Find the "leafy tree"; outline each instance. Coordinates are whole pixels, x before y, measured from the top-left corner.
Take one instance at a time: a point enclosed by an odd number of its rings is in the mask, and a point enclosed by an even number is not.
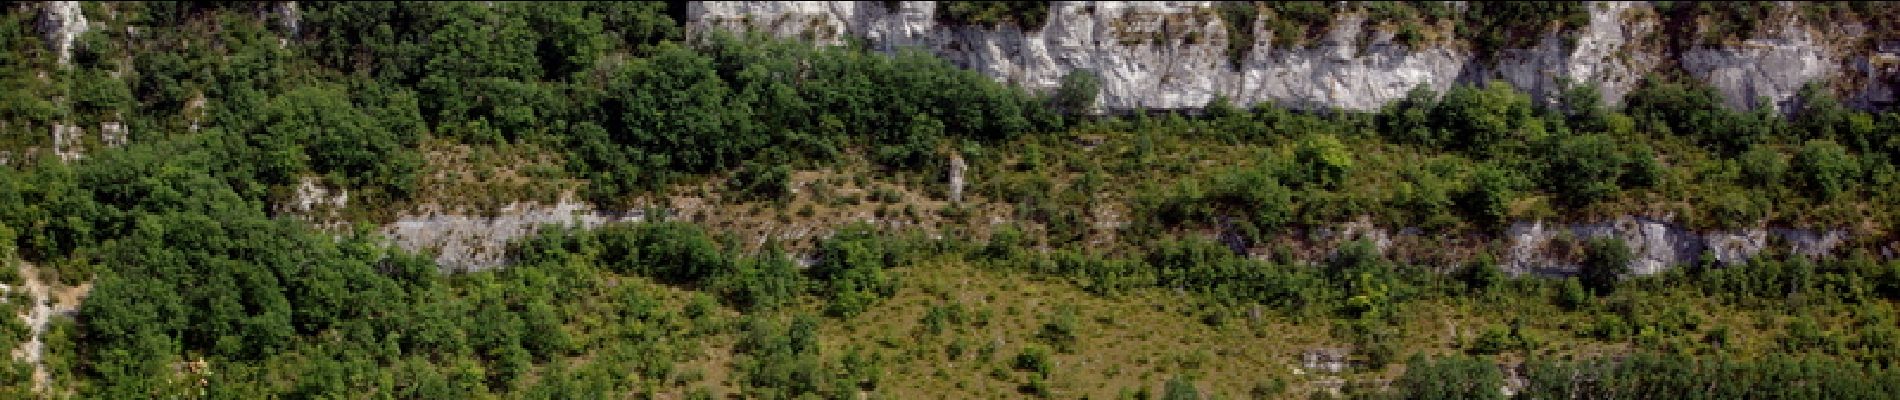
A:
[[[1605,237],[1594,238],[1586,242],[1583,261],[1580,266],[1579,276],[1581,283],[1599,295],[1609,294],[1616,289],[1616,285],[1623,275],[1629,272],[1629,265],[1633,258],[1629,247],[1619,239]]]
[[[1458,196],[1457,203],[1479,226],[1500,227],[1509,216],[1510,203],[1516,199],[1520,188],[1524,186],[1523,179],[1510,170],[1487,163],[1472,172],[1467,181],[1469,186]]]
[[[1604,132],[1608,130],[1609,112],[1603,106],[1601,102],[1601,96],[1596,86],[1588,84],[1576,84],[1565,78],[1560,78],[1559,85],[1562,89],[1560,103],[1567,123],[1574,131],[1585,132]]]
[[[1326,188],[1333,188],[1346,183],[1345,178],[1354,165],[1351,154],[1343,144],[1334,136],[1321,134],[1308,136],[1299,143],[1295,150],[1295,161],[1303,171],[1301,177],[1303,182]]]
[[[1764,110],[1751,113],[1736,113],[1725,108],[1719,94],[1712,86],[1693,80],[1685,83],[1667,82],[1657,77],[1648,77],[1641,86],[1627,97],[1627,112],[1638,121],[1640,127],[1649,131],[1684,136],[1697,140],[1702,145],[1712,147],[1722,154],[1736,154],[1763,140],[1779,131],[1778,118]]]
[[[1765,146],[1756,146],[1740,156],[1739,160],[1741,164],[1741,178],[1745,184],[1761,187],[1777,187],[1783,184],[1782,180],[1789,169],[1788,163],[1780,152]]]
[[[681,32],[680,25],[669,16],[669,9],[673,4],[649,2],[588,1],[584,3],[588,13],[600,15],[603,29],[619,40],[620,47],[636,50],[642,50],[661,41],[675,39]]]
[[[1066,113],[1072,115],[1088,113],[1092,111],[1100,90],[1100,78],[1093,70],[1079,69],[1070,72],[1063,77],[1059,86],[1052,98],[1056,107]]]
[[[1809,140],[1794,157],[1793,168],[1810,197],[1823,200],[1831,200],[1851,190],[1859,173],[1857,162],[1847,153],[1846,149],[1830,140]]]
[[[871,228],[863,225],[854,225],[843,229],[821,243],[818,250],[819,262],[807,272],[821,286],[822,292],[832,301],[826,309],[834,315],[849,316],[862,312],[878,300],[895,294],[897,283],[884,270],[898,265],[898,254],[880,244]]]
[[[799,273],[797,265],[786,255],[773,248],[760,257],[741,261],[737,264],[737,270],[731,275],[715,281],[714,286],[724,293],[742,308],[753,310],[770,310],[792,303],[797,296],[804,293],[805,281]]]
[[[293,176],[306,170],[339,176],[345,185],[381,187],[397,195],[405,195],[413,186],[415,171],[421,164],[420,155],[413,151],[418,137],[402,132],[392,132],[377,118],[354,105],[342,87],[331,85],[306,87],[292,90],[272,100],[264,111],[265,125],[253,136],[260,149],[258,161],[264,166],[264,178],[273,183],[286,184],[294,182]]]
[[[1461,356],[1452,356],[1433,359],[1428,359],[1420,355],[1415,355],[1407,361],[1405,373],[1393,383],[1404,398],[1420,399],[1504,399],[1498,388],[1503,387],[1503,377],[1496,366],[1480,358]]]
[[[1501,81],[1493,81],[1481,88],[1461,85],[1453,87],[1433,109],[1431,120],[1452,147],[1476,154],[1487,154],[1500,150],[1499,146],[1510,142],[1536,138],[1543,133],[1542,121],[1534,117],[1532,104],[1529,97]]]
[[[1548,151],[1543,181],[1551,191],[1558,195],[1560,201],[1575,206],[1585,205],[1608,198],[1620,190],[1619,181],[1624,174],[1625,166],[1630,160],[1618,147],[1614,140],[1605,135],[1593,134],[1556,138]]]
[[[780,164],[766,166],[760,163],[751,163],[742,168],[733,176],[728,184],[740,200],[781,200],[790,193],[791,188],[789,183],[791,170],[788,165]]]
[[[1169,400],[1198,400],[1202,398],[1200,392],[1191,380],[1184,376],[1178,375],[1166,382],[1163,394],[1162,399]]]
[[[1050,2],[1046,1],[946,1],[937,4],[936,14],[939,19],[956,24],[971,24],[992,27],[1004,24],[1015,25],[1025,30],[1033,31],[1041,28],[1048,17]]]
[[[592,67],[597,59],[613,44],[605,33],[602,14],[588,11],[590,4],[573,2],[535,2],[512,5],[525,18],[530,29],[540,34],[539,42],[534,47],[541,68],[547,80],[559,80]]]
[[[1446,145],[1442,133],[1448,133],[1437,129],[1432,118],[1438,103],[1437,94],[1428,85],[1420,84],[1408,91],[1405,97],[1388,105],[1380,116],[1381,129],[1391,141],[1403,143],[1411,143],[1435,148]]]

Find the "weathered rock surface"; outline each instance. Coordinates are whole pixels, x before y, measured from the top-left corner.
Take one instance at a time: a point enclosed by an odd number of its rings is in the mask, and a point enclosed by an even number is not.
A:
[[[507,245],[514,240],[535,234],[539,229],[549,226],[567,226],[592,227],[611,222],[644,220],[644,213],[614,213],[597,211],[587,203],[563,201],[550,205],[531,203],[514,203],[491,216],[426,212],[418,215],[402,216],[395,222],[382,228],[380,232],[398,247],[408,251],[435,254],[438,266],[446,271],[475,271],[505,265]]]
[[[1666,271],[1671,267],[1698,263],[1706,250],[1721,265],[1733,265],[1745,262],[1780,243],[1787,254],[1816,257],[1829,255],[1848,240],[1848,233],[1839,230],[1821,231],[1783,228],[1704,232],[1695,232],[1667,222],[1643,217],[1622,216],[1607,222],[1566,225],[1546,224],[1540,221],[1514,223],[1505,232],[1508,251],[1501,264],[1506,271],[1515,275],[1568,276],[1578,272],[1581,243],[1592,238],[1608,237],[1623,241],[1631,250],[1633,257],[1628,269],[1634,275],[1650,275]]]
[[[76,1],[48,1],[41,6],[37,22],[37,28],[56,55],[59,65],[66,65],[70,60],[72,47],[77,38],[90,29],[89,21],[82,12],[80,2]]]
[[[1076,70],[1093,70],[1102,77],[1101,107],[1112,110],[1196,108],[1221,95],[1240,105],[1268,102],[1299,108],[1375,109],[1422,85],[1441,92],[1456,83],[1502,79],[1546,101],[1554,99],[1560,78],[1597,87],[1606,103],[1619,104],[1643,76],[1675,61],[1692,76],[1712,83],[1733,107],[1786,106],[1803,84],[1849,74],[1865,82],[1853,98],[1857,104],[1892,100],[1891,66],[1877,62],[1884,53],[1856,54],[1823,41],[1794,13],[1784,13],[1739,45],[1711,44],[1669,55],[1657,42],[1659,22],[1649,2],[1591,2],[1589,24],[1561,35],[1553,32],[1530,49],[1501,49],[1495,62],[1479,62],[1467,47],[1454,44],[1410,48],[1393,42],[1393,33],[1370,26],[1359,14],[1339,14],[1325,34],[1300,47],[1272,42],[1263,22],[1252,24],[1256,38],[1237,65],[1227,59],[1227,25],[1209,2],[1052,1],[1046,25],[1031,28],[955,26],[938,23],[935,2],[764,2],[693,2],[687,13],[688,32],[752,30],[835,45],[854,37],[882,50],[914,45],[1000,80],[1040,90],[1054,89],[1064,75]],[[1823,30],[1831,35],[1853,35],[1866,30]]]

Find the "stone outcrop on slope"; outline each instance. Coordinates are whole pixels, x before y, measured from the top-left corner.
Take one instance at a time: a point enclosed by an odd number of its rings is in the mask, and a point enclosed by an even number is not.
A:
[[[693,2],[685,17],[689,32],[752,30],[835,45],[857,37],[875,49],[919,46],[962,66],[1032,89],[1051,90],[1069,72],[1088,69],[1102,76],[1101,107],[1111,110],[1198,108],[1220,95],[1242,105],[1268,101],[1295,108],[1376,109],[1420,85],[1442,92],[1455,83],[1502,79],[1544,100],[1554,99],[1560,78],[1596,86],[1609,104],[1619,104],[1644,76],[1674,63],[1694,77],[1711,83],[1736,109],[1769,106],[1784,109],[1804,84],[1839,76],[1873,77],[1848,97],[1860,105],[1893,101],[1887,71],[1872,67],[1883,53],[1860,54],[1830,45],[1790,11],[1738,45],[1701,46],[1671,55],[1659,43],[1660,21],[1648,2],[1589,2],[1590,23],[1565,34],[1550,33],[1530,49],[1500,49],[1495,62],[1481,62],[1456,41],[1414,49],[1395,43],[1392,32],[1372,28],[1358,14],[1339,14],[1324,35],[1297,47],[1272,42],[1265,23],[1251,23],[1256,37],[1237,66],[1227,58],[1228,29],[1211,2],[1052,1],[1046,25],[1032,28],[947,25],[935,18],[936,2],[726,2]],[[1867,29],[1839,29],[1842,35]]]

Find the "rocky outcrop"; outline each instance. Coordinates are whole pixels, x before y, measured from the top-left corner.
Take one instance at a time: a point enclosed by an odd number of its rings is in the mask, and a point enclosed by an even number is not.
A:
[[[272,4],[268,12],[272,15],[272,20],[277,28],[282,30],[287,37],[297,37],[301,31],[301,10],[297,2],[293,1],[280,1]]]
[[[1554,100],[1561,79],[1596,86],[1606,103],[1619,104],[1644,75],[1675,62],[1692,76],[1712,83],[1733,107],[1784,106],[1809,82],[1845,75],[1870,77],[1855,99],[1869,103],[1892,98],[1890,65],[1878,63],[1878,55],[1852,55],[1820,40],[1790,11],[1739,45],[1716,44],[1669,55],[1656,41],[1660,22],[1648,2],[1591,2],[1589,24],[1566,33],[1552,32],[1530,49],[1500,49],[1496,62],[1480,62],[1458,39],[1414,49],[1394,42],[1394,33],[1370,26],[1360,14],[1339,14],[1324,34],[1299,47],[1271,41],[1265,23],[1252,23],[1255,38],[1237,64],[1227,59],[1228,26],[1206,1],[1150,2],[1094,1],[1053,1],[1044,27],[949,26],[936,20],[936,2],[694,2],[687,10],[688,32],[700,33],[712,30],[752,30],[835,45],[857,37],[876,49],[891,50],[906,46],[922,47],[955,63],[1005,81],[1042,91],[1055,88],[1066,73],[1089,69],[1103,77],[1099,105],[1111,110],[1198,108],[1220,95],[1240,105],[1267,102],[1298,108],[1376,109],[1420,85],[1441,92],[1456,83],[1502,79],[1546,101]]]
[[[1706,252],[1722,265],[1733,265],[1745,262],[1767,250],[1779,247],[1788,254],[1812,257],[1826,256],[1848,241],[1848,233],[1838,230],[1819,231],[1783,228],[1703,232],[1695,232],[1665,221],[1642,217],[1623,216],[1607,222],[1565,225],[1546,224],[1540,221],[1514,223],[1505,232],[1507,251],[1501,262],[1506,271],[1515,275],[1568,276],[1578,272],[1581,243],[1592,238],[1612,238],[1620,240],[1629,247],[1633,256],[1629,268],[1630,273],[1637,275],[1657,274],[1676,266],[1698,264]]]
[[[587,203],[563,201],[550,205],[531,203],[515,203],[501,209],[492,216],[427,212],[402,216],[395,222],[382,228],[380,232],[398,247],[408,251],[435,254],[438,266],[446,272],[462,272],[483,270],[506,264],[506,246],[514,240],[532,235],[547,226],[567,226],[592,227],[611,222],[644,220],[644,214],[638,211],[624,214],[597,211]]]
[[[1602,222],[1560,224],[1537,221],[1522,221],[1511,224],[1500,236],[1431,234],[1416,228],[1391,229],[1379,226],[1368,219],[1298,230],[1287,236],[1235,249],[1261,261],[1277,257],[1269,251],[1292,251],[1286,257],[1309,262],[1324,261],[1352,242],[1363,241],[1390,260],[1419,265],[1457,266],[1490,249],[1499,249],[1495,257],[1501,269],[1514,276],[1566,277],[1578,274],[1584,254],[1584,244],[1593,238],[1619,239],[1633,254],[1627,270],[1633,275],[1654,275],[1676,267],[1703,263],[1705,254],[1718,266],[1740,265],[1768,252],[1816,258],[1834,255],[1851,239],[1845,230],[1817,230],[1786,228],[1763,228],[1717,231],[1695,231],[1669,221],[1639,216],[1621,216]],[[1238,233],[1224,228],[1215,238],[1222,241],[1237,240]]]
[[[1565,46],[1564,35],[1548,34],[1531,50],[1504,50],[1494,70],[1496,76],[1528,92],[1544,95],[1539,100],[1553,103],[1551,96],[1562,91],[1561,77],[1575,84],[1595,85],[1603,101],[1609,104],[1621,104],[1626,95],[1636,87],[1643,75],[1653,70],[1664,58],[1659,49],[1643,47],[1643,42],[1657,33],[1658,23],[1648,5],[1640,2],[1597,2],[1592,4],[1589,24],[1570,35],[1575,45]]]
[[[1783,28],[1769,33],[1767,37],[1746,40],[1740,46],[1697,49],[1684,52],[1680,57],[1682,67],[1693,76],[1708,82],[1719,91],[1731,108],[1746,109],[1765,106],[1784,111],[1790,109],[1796,93],[1807,83],[1827,78],[1841,63],[1830,54],[1829,49],[1818,41],[1811,32],[1805,29],[1791,28],[1802,26],[1791,13],[1776,24],[1769,25]],[[1758,104],[1765,100],[1769,104]]]
[[[83,157],[82,144],[86,132],[83,127],[55,123],[52,127],[51,133],[52,141],[52,149],[55,155],[62,161],[72,161]]]
[[[82,12],[80,2],[76,1],[48,1],[41,6],[36,27],[56,55],[59,65],[65,65],[71,60],[71,50],[78,37],[90,29],[90,25],[86,17]]]

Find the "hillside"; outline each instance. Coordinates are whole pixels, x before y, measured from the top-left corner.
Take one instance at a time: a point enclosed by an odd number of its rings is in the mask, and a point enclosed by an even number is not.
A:
[[[1900,183],[1900,114],[1889,108],[1892,3],[1628,2],[1464,3],[1416,2],[492,2],[27,2],[0,6],[0,306],[0,348],[15,349],[0,370],[0,397],[15,398],[1626,398],[1890,398],[1900,391]]]

